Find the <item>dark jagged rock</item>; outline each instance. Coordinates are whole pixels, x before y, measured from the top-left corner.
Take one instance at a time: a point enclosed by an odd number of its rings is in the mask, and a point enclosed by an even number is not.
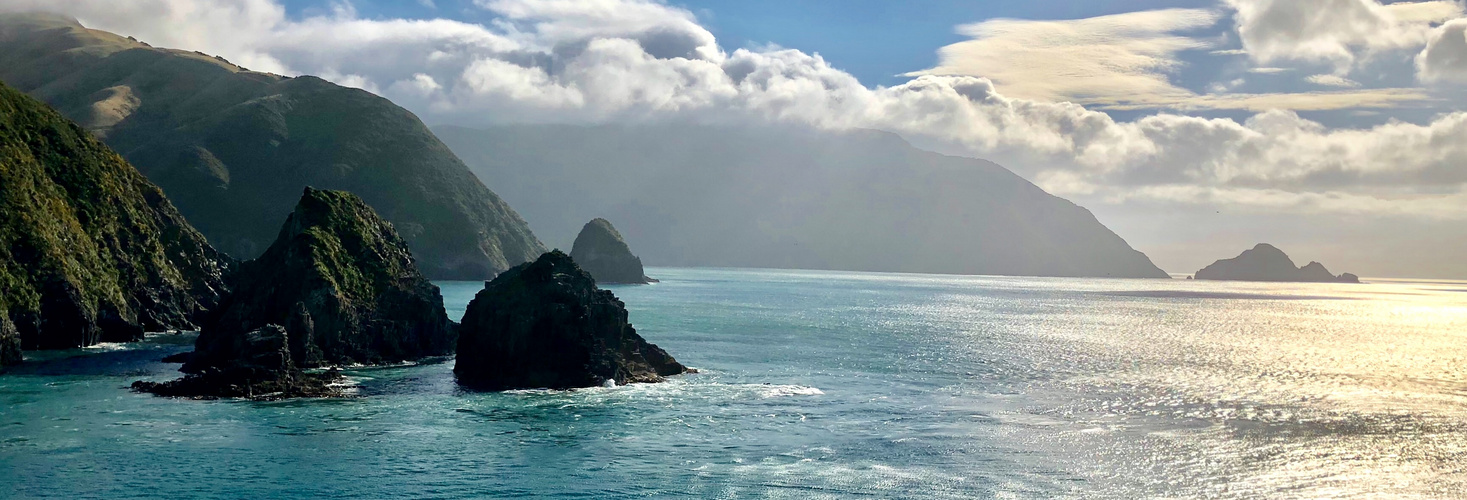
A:
[[[641,259],[633,255],[620,233],[606,219],[597,218],[585,224],[575,240],[570,256],[582,269],[591,274],[598,284],[643,284],[655,281],[645,275]]]
[[[267,247],[304,186],[353,191],[396,226],[412,248],[424,273],[436,279],[487,279],[508,268],[535,258],[546,250],[516,212],[486,186],[410,112],[381,97],[309,76],[291,78],[247,70],[220,59],[189,51],[157,48],[111,33],[85,28],[74,19],[50,14],[0,14],[0,79],[45,101],[102,138],[163,189],[181,213],[219,249],[241,260],[257,258]]]
[[[104,341],[140,340],[144,331],[194,329],[210,308],[216,306],[225,287],[223,275],[233,263],[215,250],[184,219],[158,189],[118,155],[56,111],[10,87],[0,83],[0,312],[24,349],[65,349],[91,345]]]
[[[617,384],[663,381],[663,377],[691,371],[655,345],[646,342],[628,322],[625,305],[609,291],[597,289],[594,279],[564,253],[555,249],[534,262],[515,267],[486,284],[469,305],[461,327],[455,373],[461,385],[479,390],[504,390],[522,388],[563,389],[600,386],[610,379]]]
[[[376,215],[361,199],[349,193],[307,188],[273,245],[258,259],[241,264],[233,283],[234,288],[200,334],[193,354],[181,370],[187,373],[201,373],[211,368],[235,364],[240,338],[267,325],[282,325],[289,334],[289,349],[295,363],[304,368],[328,365],[391,363],[453,353],[456,327],[447,318],[439,289],[418,272],[407,246],[390,224]]]
[[[4,312],[0,310],[0,371],[8,366],[12,366],[22,361],[21,345],[18,333],[13,324]]]
[[[1320,263],[1312,262],[1302,267],[1296,267],[1291,259],[1279,249],[1269,244],[1260,243],[1252,249],[1245,251],[1236,258],[1219,260],[1194,274],[1196,279],[1209,280],[1265,281],[1278,282],[1336,282],[1359,283],[1358,277],[1347,272],[1338,276],[1333,275]]]
[[[160,383],[141,381],[132,383],[133,390],[162,396],[204,399],[223,398],[245,398],[259,400],[268,400],[303,397],[339,397],[345,394],[331,384],[342,378],[335,370],[324,373],[305,373],[293,362],[288,331],[277,325],[267,325],[240,335],[222,339],[216,348],[230,351],[232,355],[227,361],[204,367],[197,372],[176,380]]]

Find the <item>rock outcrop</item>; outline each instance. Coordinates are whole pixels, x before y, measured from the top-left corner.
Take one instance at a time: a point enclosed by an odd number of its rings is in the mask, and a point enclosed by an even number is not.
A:
[[[277,325],[268,325],[240,335],[220,340],[229,344],[215,347],[232,353],[229,358],[180,379],[160,383],[141,381],[132,383],[133,390],[162,396],[202,399],[227,398],[244,398],[258,400],[269,400],[304,397],[339,397],[345,394],[333,384],[343,378],[335,370],[322,373],[305,373],[294,363],[289,347],[291,343],[286,329]]]
[[[1245,251],[1237,257],[1219,260],[1194,274],[1195,279],[1210,280],[1266,281],[1275,282],[1334,282],[1359,283],[1358,277],[1348,272],[1337,276],[1332,274],[1320,263],[1312,262],[1302,267],[1295,267],[1294,263],[1283,251],[1269,244],[1260,243],[1253,248]]]
[[[455,373],[461,385],[478,390],[503,390],[523,388],[563,389],[601,386],[612,380],[617,384],[662,381],[664,377],[690,371],[660,348],[643,340],[629,323],[625,305],[609,291],[597,289],[594,279],[564,253],[555,249],[533,262],[513,268],[486,284],[469,305],[461,327]]]
[[[22,361],[21,344],[18,333],[7,315],[4,311],[0,311],[0,371],[6,367],[16,365]]]
[[[350,193],[306,188],[294,212],[290,215],[274,243],[260,258],[241,264],[230,293],[202,331],[193,354],[183,368],[186,373],[201,373],[212,367],[234,364],[240,337],[267,325],[280,325],[288,332],[291,357],[299,367],[391,363],[453,353],[456,327],[447,318],[439,289],[419,272],[406,245],[393,228],[360,199]]]
[[[191,51],[158,48],[112,33],[85,28],[74,19],[48,14],[0,14],[0,79],[48,103],[98,135],[162,189],[181,212],[216,248],[241,260],[255,259],[267,248],[304,186],[350,190],[395,224],[416,255],[423,273],[435,279],[487,279],[508,268],[535,258],[546,250],[519,215],[477,178],[415,115],[382,97],[310,76],[290,77],[246,70],[220,58]]]
[[[644,284],[657,281],[646,277],[641,259],[633,255],[622,236],[607,219],[597,218],[585,224],[575,240],[570,256],[583,270],[590,273],[598,284]]]
[[[0,335],[0,365],[16,361],[12,347],[16,338],[23,349],[58,349],[82,347],[105,341],[140,340],[144,331],[194,329],[225,292],[224,277],[233,261],[215,251],[184,219],[160,190],[108,147],[46,105],[0,83],[0,311],[4,311]]]

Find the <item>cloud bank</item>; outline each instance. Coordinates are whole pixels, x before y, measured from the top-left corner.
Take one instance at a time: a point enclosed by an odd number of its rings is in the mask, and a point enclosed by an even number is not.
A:
[[[139,0],[131,2],[4,0],[5,8],[60,10],[95,28],[136,36],[154,45],[194,49],[221,55],[250,69],[287,74],[312,74],[382,94],[434,122],[483,123],[683,120],[744,123],[785,122],[828,128],[875,128],[962,153],[1002,161],[1058,194],[1100,195],[1117,202],[1136,200],[1332,213],[1372,210],[1433,218],[1466,219],[1467,113],[1448,113],[1422,124],[1392,122],[1366,129],[1331,129],[1287,110],[1379,105],[1425,97],[1412,89],[1362,89],[1308,94],[1314,108],[1289,95],[1193,94],[1162,78],[1177,51],[1209,48],[1174,33],[1219,21],[1218,13],[1189,9],[1130,14],[1072,22],[990,21],[960,28],[975,41],[944,49],[944,64],[897,86],[869,88],[817,55],[774,46],[725,50],[688,10],[646,0],[480,0],[475,4],[496,18],[483,25],[449,20],[365,19],[344,3],[325,13],[292,19],[275,0]],[[1425,79],[1448,81],[1463,76],[1463,26],[1459,20],[1434,28],[1426,24],[1461,10],[1448,1],[1389,8],[1369,0],[1231,0],[1245,53],[1259,62],[1314,61],[1349,66],[1373,51],[1428,44],[1416,61]],[[1070,97],[1110,95],[1137,87],[1161,99],[1211,101],[1205,106],[1262,111],[1243,121],[1161,113],[1121,122]],[[1071,76],[1062,65],[1013,55],[1047,43],[1051,49],[1077,51],[1064,61],[1080,65]],[[1024,85],[1034,74],[1074,79],[1045,86]],[[1328,73],[1314,82],[1343,88],[1354,81]],[[1038,27],[1058,34],[1034,39]],[[1331,8],[1341,19],[1320,17]]]

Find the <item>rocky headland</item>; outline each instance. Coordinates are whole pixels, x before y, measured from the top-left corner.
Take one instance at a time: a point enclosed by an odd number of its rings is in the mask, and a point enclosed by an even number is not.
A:
[[[258,259],[241,264],[232,281],[233,289],[205,326],[183,368],[185,379],[162,385],[143,384],[137,388],[162,395],[236,397],[242,392],[250,394],[283,392],[291,396],[332,395],[317,376],[303,375],[300,369],[324,366],[391,363],[451,354],[455,346],[456,326],[447,318],[439,290],[418,271],[406,244],[393,228],[359,198],[349,193],[307,188],[272,246]]]
[[[124,36],[84,27],[73,18],[43,13],[0,13],[0,79],[46,102],[97,135],[166,192],[179,211],[220,250],[242,261],[257,258],[267,249],[304,186],[351,190],[395,225],[414,252],[425,275],[438,279],[487,279],[512,266],[534,259],[546,250],[517,213],[485,185],[412,113],[377,95],[310,76],[290,77],[247,70],[221,58],[192,51],[160,48]]]
[[[1296,267],[1293,261],[1280,249],[1265,243],[1260,243],[1253,248],[1245,251],[1235,258],[1219,260],[1195,273],[1193,277],[1200,280],[1224,280],[1286,282],[1328,282],[1359,283],[1358,276],[1348,273],[1333,275],[1321,264],[1313,261],[1302,267]]]
[[[606,219],[597,218],[585,224],[575,240],[570,256],[581,269],[589,273],[600,284],[644,284],[657,281],[646,276],[641,259],[634,255],[620,233]]]
[[[565,254],[555,249],[533,262],[513,268],[487,283],[468,306],[458,340],[458,354],[454,371],[461,386],[482,390],[504,390],[526,388],[566,389],[621,384],[662,381],[664,377],[691,371],[662,349],[644,340],[629,323],[625,305],[609,291],[597,289],[595,280]]]
[[[214,250],[152,183],[108,147],[50,107],[4,84],[0,84],[0,367],[20,361],[19,349],[63,349],[87,346],[106,341],[140,340],[144,332],[195,329],[226,292],[224,275],[234,263]]]

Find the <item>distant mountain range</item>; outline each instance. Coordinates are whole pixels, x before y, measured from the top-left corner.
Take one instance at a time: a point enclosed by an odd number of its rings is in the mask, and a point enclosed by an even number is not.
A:
[[[217,248],[239,259],[255,258],[268,247],[305,186],[355,192],[394,225],[410,245],[423,272],[433,278],[487,279],[514,265],[534,259],[546,250],[516,212],[482,183],[412,113],[366,91],[342,87],[314,77],[291,78],[245,70],[222,59],[195,52],[155,48],[132,39],[83,27],[73,19],[47,14],[0,14],[0,80],[45,101],[101,138],[164,190],[181,213]]]
[[[496,187],[554,247],[567,247],[586,219],[611,218],[648,265],[764,267],[932,273],[1151,278],[1169,277],[1146,257],[1100,223],[1088,210],[1048,193],[995,163],[921,151],[893,134],[873,131],[832,132],[780,127],[755,128],[684,125],[600,126],[516,125],[476,129],[446,126],[434,130],[485,182]]]
[[[307,76],[293,78],[251,71],[202,53],[156,48],[126,37],[83,27],[73,19],[47,14],[0,14],[0,80],[45,101],[104,140],[164,191],[179,211],[217,248],[239,259],[255,258],[267,247],[305,186],[354,192],[391,223],[409,244],[423,273],[434,279],[483,279],[542,254],[545,248],[511,204],[559,246],[566,247],[586,219],[612,218],[649,265],[769,267],[934,273],[1162,278],[1168,276],[1082,208],[1048,193],[994,163],[921,151],[894,135],[871,131],[832,132],[780,127],[749,128],[678,125],[589,127],[520,125],[475,130],[445,126],[432,133],[414,115],[383,98]],[[486,183],[506,194],[508,203],[488,189]]]

